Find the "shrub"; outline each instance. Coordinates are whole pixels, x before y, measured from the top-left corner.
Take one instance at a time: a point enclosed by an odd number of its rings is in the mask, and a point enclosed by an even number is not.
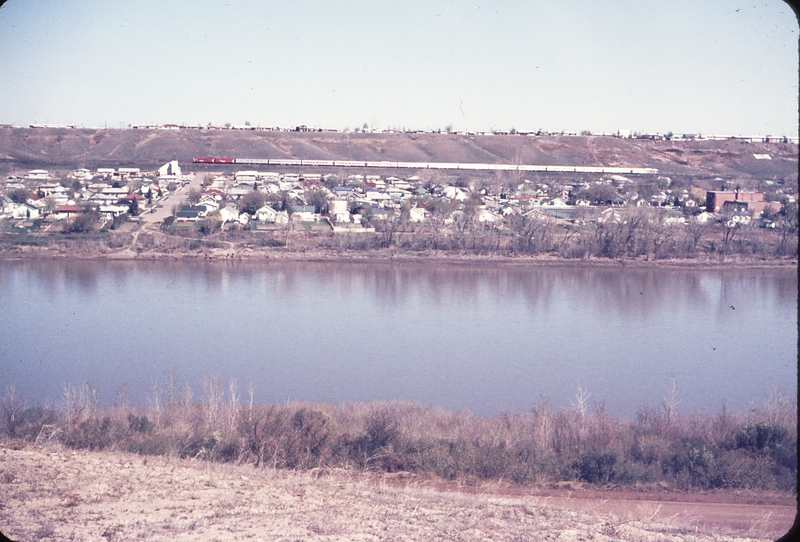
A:
[[[112,433],[112,422],[110,418],[106,417],[99,419],[94,417],[80,423],[67,433],[64,444],[72,448],[80,449],[99,450],[103,449],[111,445],[117,440]]]
[[[735,444],[735,448],[745,448],[753,450],[774,450],[780,446],[788,433],[786,429],[780,426],[763,423],[748,424],[741,432],[736,435]]]
[[[127,418],[130,430],[141,433],[148,433],[154,428],[154,424],[145,416],[140,417],[133,414],[129,414]]]
[[[589,452],[582,455],[575,464],[574,468],[577,472],[580,479],[595,484],[606,484],[614,480],[615,476],[615,466],[617,462],[616,454],[606,453]]]

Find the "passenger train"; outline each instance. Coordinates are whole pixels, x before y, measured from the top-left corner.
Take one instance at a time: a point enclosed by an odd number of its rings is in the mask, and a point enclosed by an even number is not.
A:
[[[509,171],[560,172],[615,174],[638,174],[645,175],[658,173],[658,169],[650,168],[583,166],[529,165],[464,163],[432,163],[410,162],[374,161],[287,159],[278,158],[262,159],[219,157],[194,157],[193,162],[204,164],[226,164],[249,165],[331,167],[355,167],[409,169],[441,169],[464,170]]]

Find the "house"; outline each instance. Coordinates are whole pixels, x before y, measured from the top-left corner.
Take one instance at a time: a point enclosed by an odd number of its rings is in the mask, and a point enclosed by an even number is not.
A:
[[[716,217],[710,212],[704,211],[694,216],[694,220],[698,223],[703,224],[716,221]]]
[[[209,198],[215,201],[221,201],[223,197],[223,192],[217,189],[211,188],[212,189],[207,189],[203,191],[203,195],[201,199]]]
[[[179,222],[192,222],[206,216],[208,212],[207,208],[203,206],[181,206],[176,214],[176,220]]]
[[[37,191],[42,197],[46,197],[52,195],[56,193],[64,193],[66,189],[58,183],[43,183],[37,186]]]
[[[49,175],[47,170],[42,170],[36,169],[38,170],[30,170],[27,175],[28,180],[47,180]]]
[[[144,205],[147,199],[136,193],[131,193],[119,199],[119,203],[129,206],[135,205],[135,209],[141,209]]]
[[[68,219],[74,217],[74,216],[83,212],[83,208],[79,206],[67,204],[68,205],[62,205],[53,210],[52,216],[57,219]],[[128,207],[125,207],[126,212]]]
[[[623,222],[622,215],[617,209],[613,208],[608,208],[601,212],[597,219],[597,223],[602,224],[618,224]]]
[[[8,196],[2,196],[0,199],[0,214],[12,214],[14,209],[18,205],[12,201]]]
[[[100,192],[105,195],[109,195],[117,197],[122,197],[128,195],[128,189],[124,187],[107,187]]]
[[[265,205],[256,211],[255,216],[256,220],[260,222],[271,223],[275,223],[279,212],[269,205]]]
[[[93,176],[90,170],[84,168],[80,168],[73,171],[72,176],[77,179],[86,180],[91,180]]]
[[[256,181],[259,175],[257,171],[251,170],[245,171],[237,171],[234,175],[234,177],[237,182],[248,182],[252,183]]]
[[[223,223],[234,221],[238,219],[240,213],[233,205],[229,205],[218,210],[221,219]]]
[[[452,186],[448,186],[443,189],[442,196],[452,200],[461,202],[467,199],[468,195],[461,188]]]
[[[663,221],[667,225],[672,225],[685,224],[686,220],[685,216],[681,212],[669,211]]]
[[[17,205],[12,212],[12,218],[19,219],[35,219],[40,217],[40,210],[37,208],[27,203]]]
[[[126,205],[104,205],[99,207],[99,211],[102,217],[107,220],[112,220],[117,217],[128,212],[130,208]]]
[[[291,215],[291,220],[297,222],[313,222],[317,220],[317,216],[314,212],[304,211],[293,211]]]
[[[124,168],[120,167],[118,173],[121,178],[130,177],[138,177],[141,175],[140,168]]]
[[[476,218],[478,222],[485,224],[493,224],[502,222],[503,219],[501,215],[493,211],[483,208],[485,209],[478,209],[476,213]]]
[[[328,212],[329,214],[335,222],[350,222],[351,216],[348,207],[348,202],[343,199],[333,199],[328,201]]]
[[[425,221],[426,217],[429,213],[423,208],[417,207],[412,207],[409,211],[409,222],[416,223],[420,223]]]

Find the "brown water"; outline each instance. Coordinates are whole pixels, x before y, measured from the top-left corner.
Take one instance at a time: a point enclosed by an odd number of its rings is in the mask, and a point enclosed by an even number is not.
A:
[[[407,400],[490,415],[506,409],[524,409],[547,398],[554,408],[568,407],[579,381],[589,390],[589,403],[605,400],[611,412],[629,417],[644,405],[658,406],[673,375],[678,385],[679,410],[717,411],[724,401],[729,409],[742,410],[761,403],[773,386],[795,397],[797,377],[797,270],[639,270],[426,264],[106,262],[102,261],[0,261],[0,381],[13,380],[30,405],[48,399],[57,403],[63,384],[95,383],[105,404],[113,404],[121,382],[125,381],[133,401],[146,405],[153,386],[171,368],[201,399],[203,379],[216,374],[224,384],[234,377],[243,396],[251,382],[258,402],[309,401]]]

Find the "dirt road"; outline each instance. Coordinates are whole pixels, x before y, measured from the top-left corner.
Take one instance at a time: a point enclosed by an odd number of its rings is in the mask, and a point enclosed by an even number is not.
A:
[[[204,174],[195,174],[193,179],[187,184],[178,189],[178,190],[157,204],[154,212],[147,211],[140,215],[143,228],[152,229],[157,228],[162,224],[164,219],[171,215],[173,206],[183,204],[189,191],[193,188],[200,190],[204,176]]]

